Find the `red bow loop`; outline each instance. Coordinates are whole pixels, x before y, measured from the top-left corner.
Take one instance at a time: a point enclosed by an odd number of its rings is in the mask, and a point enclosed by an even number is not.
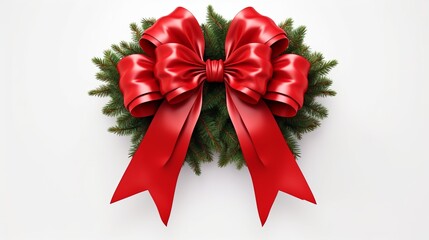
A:
[[[234,18],[231,23],[226,37],[225,46],[225,52],[227,57],[240,47],[249,43],[260,43],[265,44],[271,47],[273,51],[271,57],[275,57],[282,53],[288,47],[288,40],[284,31],[276,25],[274,21],[271,19],[258,13],[254,8],[248,7],[239,12]]]
[[[141,54],[134,54],[124,58],[118,63],[117,67],[121,77],[119,84],[124,97],[124,104],[129,112],[135,117],[144,117],[152,115],[156,112],[158,106],[163,97],[160,91],[158,82],[155,78],[153,72],[153,60]]]
[[[157,62],[155,63],[154,72],[155,77],[160,80],[159,82],[161,94],[165,96],[167,101],[172,104],[182,101],[192,95],[194,90],[203,82],[206,77],[206,67],[204,62],[194,51],[184,45],[173,43],[168,43],[157,47],[155,51]]]
[[[243,100],[252,104],[256,104],[259,100],[261,96],[265,94],[267,86],[267,84],[273,73],[271,61],[271,48],[266,45],[258,43],[249,43],[238,48],[227,58],[224,64],[225,81],[228,85],[239,93],[239,95]]]
[[[176,55],[171,55],[169,59],[176,56],[176,60],[189,55],[192,59],[191,62],[205,66],[202,62],[204,47],[204,38],[197,21],[190,11],[178,6],[172,13],[157,20],[150,28],[145,31],[140,40],[140,45],[146,54],[136,54],[124,57],[118,64],[117,68],[121,76],[120,84],[120,88],[124,96],[124,103],[128,111],[135,117],[144,117],[154,115],[164,96],[171,103],[177,103],[188,97],[192,92],[202,81],[202,75],[192,77],[192,81],[188,81],[189,74],[179,76],[180,80],[172,81],[164,80],[165,75],[160,78],[156,76],[160,71],[158,66],[166,65],[170,66],[174,65],[178,61],[164,62],[160,64],[156,61],[156,52],[165,57],[166,52],[175,50],[180,54]],[[161,46],[173,43],[180,46],[175,49]],[[158,80],[163,78],[163,82]]]
[[[178,7],[173,12],[166,16],[160,18],[148,29],[144,32],[140,41],[140,45],[147,55],[154,57],[156,48],[163,44],[170,43],[178,43],[190,49],[198,55],[202,60],[205,46],[203,34],[197,21],[190,11],[184,8]]]
[[[267,88],[267,92],[264,96],[264,98],[270,101],[267,102],[273,114],[283,117],[293,117],[302,106],[304,102],[304,93],[306,92],[308,84],[307,77],[310,67],[310,63],[303,57],[293,54],[284,54],[273,60],[273,65],[274,71],[273,76],[270,81]]]

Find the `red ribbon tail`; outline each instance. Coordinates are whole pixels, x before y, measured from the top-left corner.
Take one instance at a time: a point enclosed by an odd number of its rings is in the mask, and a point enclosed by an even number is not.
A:
[[[143,170],[139,160],[139,156],[134,155],[136,158],[132,160],[116,189],[111,201],[113,203],[141,192],[148,190],[156,205],[161,218],[164,224],[167,226],[171,210],[177,180],[178,179],[167,175],[173,174],[167,169],[158,169],[158,179],[166,179],[163,181],[154,181],[147,176],[147,171]]]
[[[260,101],[256,104],[250,104],[244,101],[228,86],[226,86],[227,101],[227,105],[230,116],[238,137],[242,151],[252,178],[259,215],[262,226],[266,221],[278,191],[282,191],[301,199],[316,203],[315,199],[296,161],[294,156],[290,150],[270,110],[264,102]]]
[[[261,167],[263,168],[249,168],[252,177],[252,181],[254,186],[255,196],[258,208],[258,212],[262,226],[264,225],[268,217],[271,208],[276,198],[278,191],[281,191],[306,201],[316,204],[315,199],[298,166],[294,167],[285,165],[279,167],[277,174],[272,169]],[[290,162],[289,160],[284,162]]]
[[[172,105],[166,101],[161,104],[139,147],[133,157],[114,193],[111,203],[118,201],[143,191],[148,190],[156,205],[161,218],[165,225],[167,225],[171,211],[177,179],[184,161],[190,141],[193,130],[200,114],[202,103],[202,87],[200,87],[195,94],[179,103]]]

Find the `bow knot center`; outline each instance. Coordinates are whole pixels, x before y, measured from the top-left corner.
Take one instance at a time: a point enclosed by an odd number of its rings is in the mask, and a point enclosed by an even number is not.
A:
[[[206,62],[206,73],[207,81],[210,82],[223,82],[224,78],[224,64],[222,59],[218,60],[212,60],[208,59]]]

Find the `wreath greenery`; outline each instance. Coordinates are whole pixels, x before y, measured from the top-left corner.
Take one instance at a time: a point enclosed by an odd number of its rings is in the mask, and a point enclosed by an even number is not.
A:
[[[224,84],[206,82],[204,85],[203,104],[200,116],[193,133],[185,161],[186,161],[198,176],[201,172],[201,163],[213,161],[213,156],[215,152],[219,153],[218,165],[222,167],[230,163],[235,164],[238,169],[242,168],[245,164],[235,131],[229,117],[226,105]],[[337,60],[325,60],[322,53],[312,51],[304,42],[306,26],[293,27],[293,20],[289,18],[278,24],[286,33],[290,42],[288,49],[283,53],[292,53],[303,56],[312,64],[308,76],[308,89],[305,94],[303,107],[299,110],[296,116],[289,118],[275,118],[290,148],[295,156],[299,158],[300,152],[298,141],[303,134],[315,130],[328,114],[327,108],[315,100],[319,97],[333,96],[337,94],[330,88],[333,81],[326,76],[332,68],[337,65]],[[131,135],[130,157],[134,154],[151,122],[153,117],[135,118],[128,112],[123,104],[123,96],[119,88],[119,74],[116,66],[120,59],[127,55],[144,53],[138,43],[143,32],[157,21],[153,18],[144,18],[139,25],[135,23],[130,24],[132,35],[132,41],[123,41],[118,44],[113,44],[110,49],[106,50],[103,57],[96,57],[91,60],[100,69],[95,78],[104,83],[88,93],[92,96],[109,97],[110,101],[102,109],[103,114],[116,118],[116,125],[109,128],[108,131],[119,135]],[[208,5],[207,22],[201,26],[205,39],[205,59],[225,59],[224,50],[224,43],[230,22],[214,11],[212,7]]]

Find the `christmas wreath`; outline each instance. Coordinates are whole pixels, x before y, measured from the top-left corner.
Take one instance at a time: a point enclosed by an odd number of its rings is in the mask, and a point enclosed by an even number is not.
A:
[[[218,165],[222,167],[232,163],[239,169],[247,164],[252,176],[261,222],[265,221],[278,190],[312,202],[316,202],[294,160],[300,153],[298,142],[302,135],[317,128],[328,113],[327,108],[317,101],[318,97],[334,96],[335,92],[331,88],[332,81],[326,75],[338,63],[334,60],[325,60],[321,53],[312,51],[304,42],[306,30],[305,26],[293,27],[293,20],[289,18],[277,25],[269,18],[261,15],[252,8],[245,8],[231,21],[225,19],[208,6],[207,23],[199,25],[191,13],[183,8],[178,8],[170,14],[157,20],[152,18],[144,18],[140,24],[131,23],[132,40],[114,44],[104,52],[104,57],[96,57],[92,59],[99,69],[96,78],[104,83],[88,93],[93,96],[109,97],[110,101],[102,109],[103,114],[116,118],[116,125],[109,128],[112,133],[131,136],[130,156],[134,156],[113,198],[113,202],[145,190],[149,190],[166,225],[168,220],[178,173],[183,161],[187,162],[198,176],[201,172],[201,163],[213,161],[214,153],[218,153]],[[281,182],[286,178],[303,179],[297,186],[280,186],[265,179],[266,174]],[[287,162],[277,158],[289,158],[289,150],[293,162],[280,167],[270,161]],[[275,167],[271,172],[258,169],[259,165]],[[281,171],[282,167],[294,169],[290,174]],[[140,181],[134,180],[142,175],[151,175]],[[143,163],[155,158],[158,163]],[[276,137],[280,133],[282,142]],[[270,117],[265,117],[270,109]],[[287,143],[286,148],[280,142]]]

